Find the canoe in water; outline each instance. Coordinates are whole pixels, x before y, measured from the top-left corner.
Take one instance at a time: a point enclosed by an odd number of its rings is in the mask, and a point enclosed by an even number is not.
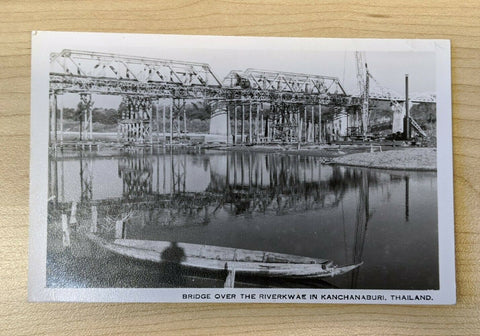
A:
[[[86,233],[89,239],[106,249],[115,253],[136,259],[157,262],[166,262],[177,263],[189,267],[215,271],[224,270],[263,276],[299,278],[316,278],[340,275],[359,267],[362,263],[339,267],[329,260],[278,253],[207,245],[184,243],[176,243],[161,241],[122,239],[108,240],[91,233]]]

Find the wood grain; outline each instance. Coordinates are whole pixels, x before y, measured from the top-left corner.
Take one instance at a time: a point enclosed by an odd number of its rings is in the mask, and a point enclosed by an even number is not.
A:
[[[480,335],[480,265],[480,175],[479,171],[480,119],[480,7],[477,1],[386,0],[362,2],[358,0],[338,1],[242,1],[238,0],[224,1],[90,1],[46,0],[17,1],[1,0],[0,5],[0,156],[1,189],[0,201],[0,335],[60,335],[77,334],[104,335],[108,334],[129,335],[161,334],[213,335],[253,334],[270,335],[286,334],[293,335]],[[30,34],[31,30],[49,30],[272,36],[409,38],[446,38],[452,41],[453,128],[458,305],[443,307],[331,305],[251,304],[27,304],[27,277],[30,96]]]

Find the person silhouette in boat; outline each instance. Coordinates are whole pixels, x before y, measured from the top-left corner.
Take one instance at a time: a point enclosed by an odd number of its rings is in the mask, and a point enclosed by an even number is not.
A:
[[[170,246],[164,250],[161,254],[160,275],[163,281],[168,284],[177,287],[182,287],[185,283],[182,266],[181,264],[185,259],[185,254],[184,249],[178,246],[177,242],[171,242]]]

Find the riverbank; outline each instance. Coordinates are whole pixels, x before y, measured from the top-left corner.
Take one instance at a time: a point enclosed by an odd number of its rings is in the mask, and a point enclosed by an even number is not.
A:
[[[436,148],[405,147],[405,144],[394,143],[340,143],[332,145],[320,144],[303,145],[299,148],[294,144],[272,144],[227,146],[214,136],[209,141],[201,134],[188,134],[191,139],[199,139],[195,146],[176,142],[172,145],[168,144],[165,146],[160,142],[150,145],[126,147],[119,144],[117,140],[113,141],[113,133],[109,134],[102,134],[103,138],[94,133],[94,142],[96,146],[88,152],[94,156],[111,156],[122,155],[127,151],[135,152],[136,149],[144,149],[148,153],[154,153],[161,148],[171,148],[183,150],[190,148],[197,150],[212,150],[269,153],[309,156],[318,157],[326,163],[373,168],[406,170],[433,171],[437,170],[436,159]],[[60,151],[62,157],[75,156],[76,151],[75,143],[70,143],[70,147],[75,147],[72,153],[63,151],[63,146]],[[101,140],[105,140],[108,136],[112,137],[110,143],[102,143]],[[68,148],[69,142],[64,145]]]
[[[233,151],[243,151],[277,153],[312,156],[325,158],[325,163],[331,163],[350,166],[355,166],[373,168],[404,170],[435,171],[437,169],[436,160],[436,148],[430,148],[381,147],[383,151],[379,151],[380,146],[374,146],[375,152],[371,152],[370,146],[310,146],[297,149],[296,146],[269,146],[247,146],[223,147],[218,149]]]
[[[436,157],[437,152],[435,148],[403,148],[403,149],[380,152],[368,153],[359,153],[346,155],[332,159],[332,162],[337,164],[353,166],[388,169],[411,170],[433,171],[437,170]]]
[[[331,159],[348,154],[364,152],[368,149],[366,146],[350,146],[328,145],[311,145],[307,146],[303,145],[299,150],[296,145],[266,145],[244,146],[236,146],[224,147],[220,146],[215,148],[216,149],[231,151],[253,152],[268,153],[278,153],[294,155],[300,155],[320,157],[325,158],[325,162],[330,162]]]

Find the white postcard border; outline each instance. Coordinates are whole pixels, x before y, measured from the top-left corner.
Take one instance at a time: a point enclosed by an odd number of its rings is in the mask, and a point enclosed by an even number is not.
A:
[[[28,274],[29,286],[28,297],[30,301],[120,302],[279,302],[312,303],[419,304],[454,304],[456,299],[454,234],[451,89],[450,40],[358,39],[342,39],[202,36],[129,34],[54,32],[37,32],[32,32],[31,124],[30,193],[29,268]],[[173,43],[178,46],[201,47],[207,45],[209,49],[266,48],[277,50],[300,49],[326,51],[342,50],[409,51],[436,51],[437,123],[438,237],[440,289],[423,291],[411,290],[356,290],[334,289],[221,289],[195,288],[182,289],[92,288],[46,288],[47,203],[48,187],[48,170],[49,58],[51,52],[67,48],[89,50],[107,42],[112,43],[128,43],[135,47],[165,43]],[[183,298],[189,294],[208,295],[198,298]],[[221,294],[235,294],[234,300]],[[384,299],[374,301],[373,297],[379,295]],[[355,295],[364,297],[358,300]]]

